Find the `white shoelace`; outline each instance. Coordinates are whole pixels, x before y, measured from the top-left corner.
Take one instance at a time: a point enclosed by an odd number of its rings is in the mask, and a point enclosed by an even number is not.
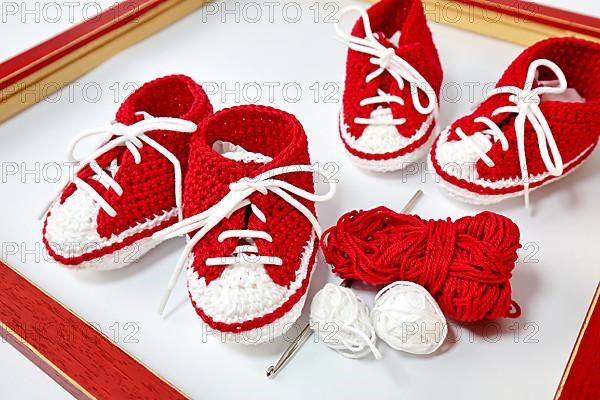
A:
[[[183,220],[154,234],[153,238],[162,240],[188,234],[193,231],[197,231],[188,241],[178,261],[169,281],[167,288],[159,307],[159,313],[162,315],[172,291],[185,265],[187,257],[191,254],[197,243],[213,228],[236,211],[249,205],[252,211],[261,221],[266,222],[267,217],[247,199],[254,193],[259,192],[266,195],[269,191],[277,195],[299,211],[310,221],[317,236],[321,237],[321,229],[315,215],[305,206],[292,195],[314,202],[322,202],[330,200],[334,196],[336,186],[329,173],[317,167],[306,165],[292,165],[277,168],[264,172],[253,178],[244,178],[229,185],[230,191],[217,203],[203,212]],[[240,261],[242,256],[245,262],[262,264],[281,265],[282,261],[279,257],[259,255],[257,247],[252,244],[252,239],[257,238],[272,241],[272,237],[266,232],[249,230],[229,230],[220,234],[218,240],[222,241],[228,238],[234,238],[247,239],[249,245],[237,246],[232,257],[217,257],[205,259],[206,265],[230,265]],[[290,173],[305,173],[310,172],[323,176],[329,184],[329,191],[322,195],[314,194],[299,188],[287,182],[272,178],[279,175]]]
[[[367,83],[381,75],[385,71],[391,74],[402,91],[406,80],[411,86],[411,95],[415,109],[420,113],[426,115],[436,111],[437,100],[435,92],[431,86],[421,74],[405,60],[396,54],[395,49],[386,47],[378,41],[372,31],[368,14],[363,8],[356,6],[350,6],[341,11],[337,16],[338,21],[346,14],[350,12],[357,12],[361,15],[365,33],[365,39],[343,32],[337,23],[335,27],[337,34],[342,42],[352,50],[373,56],[369,62],[379,67],[365,78]],[[360,106],[394,102],[404,106],[404,100],[400,97],[389,94],[378,88],[377,95],[360,101]],[[360,118],[356,117],[353,121],[357,124],[376,125],[401,125],[407,122],[405,118],[388,119]],[[428,98],[428,103],[426,107],[422,105],[419,96],[418,90],[422,90]]]
[[[112,217],[116,216],[116,211],[93,187],[76,175],[83,169],[89,165],[96,174],[93,178],[106,188],[111,187],[119,197],[123,194],[123,188],[114,178],[118,167],[117,160],[113,160],[109,167],[110,174],[97,164],[96,159],[116,147],[125,146],[132,155],[136,164],[141,163],[141,155],[139,151],[145,143],[153,148],[164,156],[173,164],[175,177],[175,193],[176,205],[178,209],[179,219],[182,219],[182,173],[180,163],[176,156],[156,141],[146,135],[147,131],[164,130],[186,133],[192,133],[196,131],[197,125],[191,121],[168,117],[153,117],[145,112],[139,112],[145,119],[131,125],[114,122],[107,126],[85,131],[75,137],[71,142],[68,148],[69,161],[77,163],[70,181],[71,182],[91,196],[106,213]],[[106,135],[105,143],[99,147],[86,157],[78,160],[74,155],[75,148],[83,139],[97,135]],[[50,202],[41,215],[42,218],[52,206],[66,186],[66,184]]]
[[[541,157],[549,173],[555,176],[562,175],[564,167],[563,161],[550,128],[539,106],[542,94],[559,94],[567,91],[567,82],[563,71],[552,61],[545,59],[537,59],[530,64],[528,70],[524,87],[506,86],[493,89],[484,97],[483,101],[498,94],[510,94],[509,99],[514,105],[499,107],[492,113],[492,117],[502,113],[517,113],[514,123],[522,181],[524,188],[525,205],[528,209],[530,204],[529,193],[529,177],[525,147],[525,120],[529,121],[533,127],[537,137]],[[507,151],[509,147],[506,137],[498,125],[488,118],[482,116],[473,120],[484,124],[489,128],[479,133],[489,135],[496,141],[500,140],[503,151]],[[558,87],[543,86],[533,87],[537,71],[541,65],[551,69],[558,79]],[[455,133],[463,140],[467,140],[487,166],[494,167],[494,162],[478,144],[459,127]]]

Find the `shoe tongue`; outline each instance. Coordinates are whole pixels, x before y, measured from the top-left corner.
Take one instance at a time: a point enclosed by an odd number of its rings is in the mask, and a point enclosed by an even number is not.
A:
[[[225,158],[244,164],[265,164],[273,160],[272,158],[261,153],[257,153],[249,151],[238,145],[229,142],[217,141],[213,145],[213,150]]]
[[[583,103],[587,100],[574,88],[568,87],[564,92],[552,94],[548,93],[541,95],[541,103],[552,101],[578,103]],[[487,101],[494,107],[489,107],[491,111],[492,109],[509,104],[506,101],[507,95],[502,96],[494,96]],[[495,123],[500,124],[504,122],[511,121],[517,116],[513,113],[503,113],[491,118]],[[541,87],[557,87],[559,84],[558,80],[540,80],[536,78],[533,86],[534,88]],[[524,83],[522,83],[516,86],[521,88]],[[496,85],[499,87],[502,85]]]
[[[378,41],[383,45],[387,47],[399,48],[400,34],[400,32],[398,31],[388,38],[383,32],[375,32],[374,35],[377,40]]]
[[[555,94],[546,93],[541,96],[541,101],[557,101],[566,102],[583,103],[587,100],[574,88],[568,87],[564,92]],[[560,84],[558,80],[553,80],[551,81],[539,81],[537,82],[539,86],[556,87]]]
[[[131,98],[135,96],[135,91],[134,94],[126,99],[120,106],[115,116],[114,121],[120,123],[127,125],[131,125],[144,119],[144,114],[138,113],[134,102]]]
[[[272,158],[261,153],[253,152],[247,150],[243,147],[230,142],[222,141],[219,140],[212,144],[212,150],[219,154],[224,158],[234,161],[244,166],[246,170],[266,164],[273,160]],[[236,246],[250,245],[256,245],[253,240],[247,241],[243,239],[239,239],[236,244]],[[248,229],[249,217],[248,212],[244,218],[243,227],[240,229]]]
[[[377,82],[377,86],[372,87],[383,91],[387,93],[391,93],[391,87],[393,79],[389,74],[385,73],[381,74],[379,78],[372,82]],[[383,32],[374,32],[373,34],[375,38],[379,43],[387,48],[392,48],[397,51],[397,41],[393,43],[392,38],[388,38]],[[373,95],[377,95],[381,93],[373,93]]]

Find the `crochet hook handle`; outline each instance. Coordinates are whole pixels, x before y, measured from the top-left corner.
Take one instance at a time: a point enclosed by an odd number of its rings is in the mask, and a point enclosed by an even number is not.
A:
[[[310,324],[307,324],[296,338],[284,352],[275,365],[268,368],[265,375],[269,378],[274,378],[289,362],[302,347],[307,340],[309,339],[313,332],[310,328]],[[418,190],[405,205],[400,212],[403,213],[408,213],[413,209],[417,202],[423,194],[422,190]],[[351,287],[352,283],[352,279],[344,279],[339,286],[347,287]]]

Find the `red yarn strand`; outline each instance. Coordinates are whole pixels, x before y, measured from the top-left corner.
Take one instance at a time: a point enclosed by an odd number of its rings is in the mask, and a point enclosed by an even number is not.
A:
[[[380,207],[367,211],[352,211],[342,216],[337,224],[324,232],[321,243],[327,262],[333,265],[333,271],[343,278],[360,280],[373,284],[387,284],[399,280],[413,281],[425,287],[434,297],[447,316],[460,321],[473,321],[503,317],[516,318],[521,314],[520,306],[512,300],[510,281],[517,257],[520,235],[517,225],[507,217],[491,212],[483,212],[471,217],[464,217],[453,222],[449,220],[424,220],[417,216],[397,213],[385,207]]]

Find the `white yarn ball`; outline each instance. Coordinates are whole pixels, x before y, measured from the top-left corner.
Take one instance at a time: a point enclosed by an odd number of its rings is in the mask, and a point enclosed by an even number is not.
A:
[[[371,319],[377,335],[392,348],[414,354],[430,354],[439,348],[447,336],[447,325],[445,317],[435,300],[427,290],[416,283],[404,281],[397,281],[383,288],[375,297],[375,305],[371,313]]]
[[[365,302],[355,294],[350,289],[328,283],[314,296],[311,306],[310,319],[310,327],[315,333],[327,346],[349,358],[362,358],[372,352],[377,360],[382,357],[376,346],[377,337],[370,320],[369,309]]]

